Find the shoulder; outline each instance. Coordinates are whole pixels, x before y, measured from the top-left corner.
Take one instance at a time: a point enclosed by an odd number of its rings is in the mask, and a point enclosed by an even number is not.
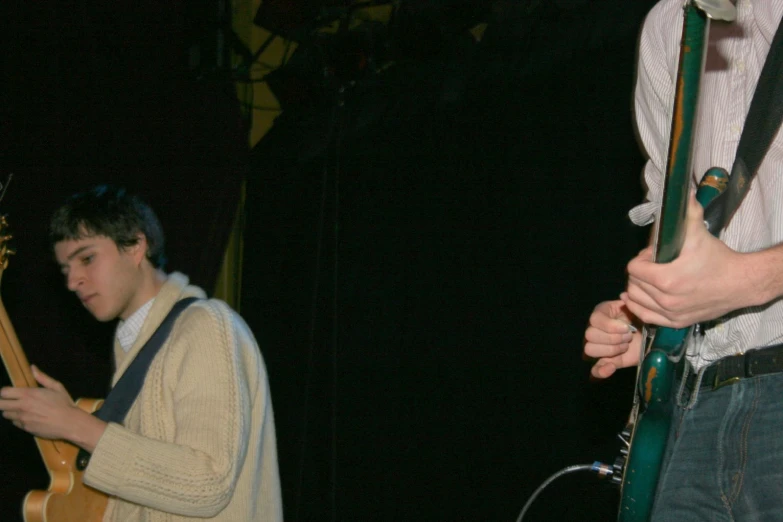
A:
[[[651,8],[645,21],[645,25],[649,24],[653,27],[661,29],[667,29],[662,24],[666,23],[671,24],[678,21],[681,22],[683,17],[683,12],[684,0],[660,0]],[[668,29],[674,29],[670,24]]]
[[[200,360],[205,364],[229,364],[235,373],[250,377],[266,373],[260,348],[253,333],[239,314],[223,301],[218,299],[201,299],[188,306],[175,326],[175,335],[172,335],[172,359],[177,360],[184,357],[183,362],[188,359]]]
[[[241,348],[239,347],[258,349],[258,344],[250,328],[238,313],[222,300],[214,299],[200,299],[192,303],[183,311],[174,328],[179,337],[185,337],[192,343],[201,343],[208,339],[213,343],[219,342],[227,347]]]
[[[683,0],[661,0],[652,7],[645,19],[642,31],[643,39],[652,40],[657,42],[661,45],[667,42],[671,45],[677,45],[682,32],[683,12]]]
[[[184,367],[199,366],[211,366],[215,368],[228,364],[234,365],[233,361],[238,360],[243,345],[242,340],[243,336],[237,322],[239,316],[225,303],[215,299],[199,299],[185,308],[174,323],[163,350],[167,370],[178,372]]]
[[[177,321],[175,328],[179,330],[184,329],[195,332],[201,332],[212,329],[229,330],[235,328],[235,323],[240,320],[239,315],[224,302],[218,299],[204,299],[195,300],[183,310],[180,317]]]
[[[662,0],[651,9],[644,21],[639,42],[639,65],[641,69],[645,69],[649,75],[658,76],[662,78],[669,78],[675,73],[678,60],[680,38],[682,34],[683,10],[683,0]]]

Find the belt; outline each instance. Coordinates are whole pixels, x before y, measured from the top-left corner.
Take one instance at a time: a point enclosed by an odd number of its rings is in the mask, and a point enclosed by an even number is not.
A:
[[[733,384],[742,379],[762,375],[783,372],[783,344],[755,349],[739,354],[725,357],[708,366],[704,371],[701,382],[701,389],[708,388],[714,389]],[[689,374],[687,385],[692,390],[696,380],[696,374]]]

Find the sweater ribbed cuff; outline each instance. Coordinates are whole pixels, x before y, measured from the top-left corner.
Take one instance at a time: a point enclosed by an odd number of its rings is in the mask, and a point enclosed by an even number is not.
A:
[[[92,486],[99,486],[102,491],[111,494],[121,488],[122,474],[116,470],[128,470],[132,466],[134,441],[138,436],[116,423],[109,423],[106,429],[97,444],[84,475],[83,479],[86,484]]]

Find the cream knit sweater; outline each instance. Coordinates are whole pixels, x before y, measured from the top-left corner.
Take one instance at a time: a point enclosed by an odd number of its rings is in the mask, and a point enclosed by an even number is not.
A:
[[[152,362],[140,394],[126,417],[124,425],[110,424],[96,447],[84,476],[85,483],[112,496],[104,518],[105,522],[172,522],[204,519],[223,522],[282,522],[282,509],[273,412],[265,367],[257,344],[245,322],[224,303],[215,299],[198,301],[187,308],[177,320],[168,340]],[[158,294],[136,341],[127,354],[115,343],[116,371],[112,381],[116,383],[131,361],[177,301],[188,296],[205,297],[202,290],[189,284],[184,274],[172,273]]]

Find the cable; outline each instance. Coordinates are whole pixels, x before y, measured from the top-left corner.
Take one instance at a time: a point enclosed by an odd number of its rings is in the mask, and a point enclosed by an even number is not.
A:
[[[559,477],[572,472],[581,471],[593,471],[604,477],[614,475],[614,469],[608,465],[597,461],[592,464],[576,465],[569,466],[557,472],[545,480],[531,495],[522,509],[516,522],[521,522],[525,514],[539,494],[550,484]]]

